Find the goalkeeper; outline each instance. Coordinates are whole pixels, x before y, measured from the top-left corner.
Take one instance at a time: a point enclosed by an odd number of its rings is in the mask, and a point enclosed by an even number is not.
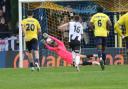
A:
[[[45,44],[46,48],[48,48],[50,50],[55,52],[56,53],[64,60],[68,63],[71,64],[73,63],[72,58],[72,54],[68,51],[66,49],[63,42],[62,42],[56,38],[45,33],[43,35],[44,39],[41,41]],[[79,64],[78,62],[77,64]]]
[[[94,64],[98,64],[98,62],[94,62],[90,63],[88,62],[87,64],[87,61],[82,61],[82,62],[81,64],[79,58],[77,59],[76,57],[73,63],[73,60],[72,53],[68,51],[67,50],[64,45],[65,44],[56,38],[45,33],[43,35],[44,39],[42,41],[48,49],[55,52],[56,54],[57,52],[57,56],[58,55],[65,61],[70,64],[75,66],[77,69],[77,71],[81,71],[79,69],[79,65],[86,65],[91,64],[89,65]],[[86,58],[88,56],[84,55],[79,55],[81,54],[77,55],[82,58]]]

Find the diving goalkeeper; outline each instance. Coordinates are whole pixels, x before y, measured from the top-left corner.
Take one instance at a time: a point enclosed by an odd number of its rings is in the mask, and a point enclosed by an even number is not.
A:
[[[68,51],[64,45],[65,44],[56,38],[45,33],[43,35],[44,39],[42,41],[48,49],[55,52],[56,54],[57,52],[57,56],[58,55],[65,61],[70,64],[75,66],[77,69],[77,71],[80,71],[79,66],[80,65],[86,65],[97,64],[98,66],[99,62],[94,61],[96,62],[91,62],[91,63],[86,61],[82,61],[82,63],[80,63],[80,58],[77,58],[78,56],[82,58],[84,58],[89,57],[89,56],[77,54],[76,58],[75,59],[74,61],[73,58],[72,53]]]

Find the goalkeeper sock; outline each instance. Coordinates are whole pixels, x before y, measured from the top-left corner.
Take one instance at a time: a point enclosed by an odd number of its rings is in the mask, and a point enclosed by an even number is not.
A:
[[[30,62],[30,67],[34,67],[33,62]]]
[[[83,61],[82,65],[84,66],[85,65],[92,65],[92,62],[84,61]]]

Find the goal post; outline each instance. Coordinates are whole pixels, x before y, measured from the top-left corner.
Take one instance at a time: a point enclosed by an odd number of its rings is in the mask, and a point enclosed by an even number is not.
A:
[[[83,1],[81,0],[19,0],[18,3],[18,7],[19,13],[18,11],[19,15],[18,18],[19,16],[19,67],[22,68],[23,68],[23,41],[22,38],[23,40],[22,35],[22,30],[21,26],[22,16],[22,4],[25,3],[32,3],[41,2],[50,1],[54,2],[65,1]]]
[[[22,30],[21,26],[22,16],[22,5],[23,3],[36,2],[42,2],[47,0],[19,0],[18,5],[19,10],[18,8],[19,12],[19,67],[22,68],[23,68],[23,41],[22,38],[23,40],[22,35]]]
[[[23,51],[22,42],[23,44],[22,39],[22,30],[21,26],[22,16],[22,0],[19,0],[18,4],[19,8],[18,6],[19,14],[19,67],[22,68],[23,68]]]

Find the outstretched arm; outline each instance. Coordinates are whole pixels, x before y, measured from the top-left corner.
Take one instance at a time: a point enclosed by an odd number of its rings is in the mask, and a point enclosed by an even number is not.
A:
[[[54,40],[56,41],[54,42],[57,42],[58,46],[59,44],[64,45],[63,42],[62,42],[56,38],[52,36],[49,37]]]
[[[48,45],[44,39],[41,40],[41,41],[46,47],[47,48],[50,50],[54,51],[55,49],[55,48]]]
[[[56,50],[54,49],[56,48],[49,46],[46,42],[45,44],[46,48],[47,48],[52,51]]]
[[[69,23],[64,23],[66,24],[63,24],[59,26],[58,25],[58,29],[60,29],[62,31],[68,30]]]

